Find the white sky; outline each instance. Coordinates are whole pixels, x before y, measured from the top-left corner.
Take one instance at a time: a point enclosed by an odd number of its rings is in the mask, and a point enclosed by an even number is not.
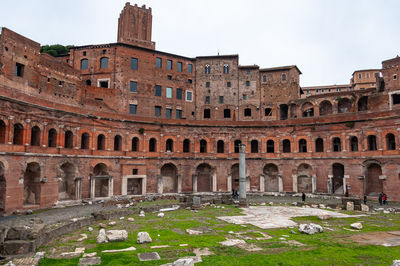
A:
[[[348,83],[354,70],[381,67],[381,61],[400,55],[400,0],[394,0],[216,0],[142,0],[130,3],[152,7],[153,21],[152,39],[156,42],[156,49],[163,51],[190,57],[219,54],[239,54],[240,65],[258,64],[261,68],[296,64],[302,72],[301,86],[310,86]],[[80,45],[116,42],[118,18],[126,0],[70,0],[66,1],[44,0],[0,0],[0,25],[15,31],[42,44],[66,44]]]

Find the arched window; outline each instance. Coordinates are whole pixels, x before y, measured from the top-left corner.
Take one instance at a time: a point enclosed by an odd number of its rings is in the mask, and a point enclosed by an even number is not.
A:
[[[122,148],[122,137],[120,135],[116,135],[114,138],[114,151],[120,151]]]
[[[200,141],[200,153],[207,153],[207,141],[203,139],[201,140]]]
[[[323,152],[324,150],[324,146],[323,139],[321,138],[317,138],[315,141],[315,151],[318,152]]]
[[[210,74],[211,72],[210,64],[209,66],[208,63],[205,67],[205,74]]]
[[[332,143],[333,147],[333,151],[336,152],[340,152],[341,150],[341,139],[337,137],[333,139]]]
[[[185,139],[183,142],[183,152],[185,153],[189,153],[190,151],[190,141],[189,139]]]
[[[133,137],[132,140],[132,151],[137,152],[139,148],[139,139],[137,137]]]
[[[312,104],[308,102],[304,103],[301,109],[302,109],[302,117],[313,117],[314,115],[314,109]]]
[[[73,133],[71,131],[67,131],[65,132],[65,136],[64,147],[67,148],[73,148]]]
[[[23,127],[22,125],[18,123],[19,124],[15,124],[14,127],[13,144],[18,145],[23,145]]]
[[[5,143],[6,141],[6,123],[5,125],[4,121],[0,120],[0,143]]]
[[[156,140],[155,138],[151,138],[149,141],[149,152],[156,152]]]
[[[53,128],[48,131],[48,147],[56,147],[57,133],[57,131]]]
[[[234,153],[239,153],[239,148],[241,144],[241,140],[235,140],[234,143]]]
[[[358,102],[358,111],[367,111],[368,109],[368,96],[364,96],[360,98]]]
[[[285,140],[284,139],[282,143],[283,149],[283,153],[290,153],[291,151],[291,144],[290,140],[286,139]]]
[[[252,140],[251,143],[251,153],[258,153],[258,141],[256,140]]]
[[[358,151],[358,138],[354,136],[352,138],[351,136],[350,143],[350,147],[351,151]]]
[[[387,149],[390,150],[394,150],[396,149],[396,145],[395,138],[394,134],[390,133],[386,135],[386,141]]]
[[[171,139],[167,139],[166,144],[166,151],[169,152],[173,152],[173,140]]]
[[[100,60],[100,68],[108,68],[108,58],[106,57],[102,57]]]
[[[274,141],[272,140],[268,140],[266,146],[267,144],[267,153],[274,153],[275,150],[274,145]],[[289,152],[290,150],[290,141],[289,143]]]
[[[222,140],[218,140],[217,145],[217,153],[224,153],[224,141]]]
[[[40,146],[40,133],[41,131],[39,127],[37,126],[35,126],[31,128],[31,146]]]
[[[370,135],[367,137],[368,145],[368,150],[372,151],[373,150],[377,150],[376,136],[374,135]]]
[[[319,106],[320,116],[328,115],[332,114],[332,106],[331,102],[330,102],[326,100],[324,101],[322,101]]]
[[[351,109],[351,105],[352,107],[351,101],[347,98],[339,98],[338,103],[338,113],[346,113],[350,111]]]
[[[98,135],[97,140],[97,150],[104,150],[105,148],[105,136],[103,134],[99,134],[101,135]]]
[[[307,152],[307,141],[304,139],[300,139],[299,142],[299,152]]]
[[[223,72],[224,74],[228,74],[229,72],[229,65],[228,64],[224,64],[223,68]]]
[[[287,77],[286,74],[282,74],[282,81],[286,81]]]
[[[89,141],[90,137],[88,133],[86,133],[86,132],[82,134],[81,137],[81,149],[89,149]]]
[[[88,68],[88,59],[82,59],[81,62],[81,68],[80,66],[81,70],[87,70]]]
[[[251,117],[251,108],[245,108],[244,111],[244,116],[247,117]]]

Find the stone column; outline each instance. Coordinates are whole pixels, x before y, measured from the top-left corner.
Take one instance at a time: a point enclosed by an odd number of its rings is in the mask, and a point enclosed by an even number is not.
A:
[[[245,161],[246,145],[242,144],[239,147],[239,200],[243,205],[247,205],[246,198],[246,165]]]
[[[108,197],[112,197],[113,195],[113,177],[110,177],[108,180],[109,187],[108,196]]]
[[[262,173],[259,178],[259,184],[260,184],[259,186],[260,192],[265,192],[265,177]]]
[[[147,187],[147,176],[144,176],[142,180],[142,195],[146,195],[147,191],[146,189]]]
[[[333,193],[332,188],[332,183],[333,175],[328,175],[327,186],[327,191],[330,195],[331,194]]]
[[[177,183],[178,181],[177,188],[177,192],[180,193],[182,192],[182,176],[183,175],[179,174],[177,176]]]
[[[157,192],[158,194],[162,194],[163,192],[163,182],[162,177],[161,175],[157,175]]]
[[[90,198],[93,199],[95,198],[95,179],[94,177],[90,177]]]
[[[121,191],[121,195],[127,195],[127,188],[128,178],[127,176],[123,176],[122,178]]]
[[[283,179],[282,175],[278,175],[278,188],[279,192],[283,192]]]
[[[77,200],[81,200],[82,188],[82,178],[80,177],[76,177],[75,180],[75,199]]]
[[[229,174],[227,177],[227,191],[230,192],[232,191],[232,174]]]
[[[197,174],[193,174],[192,177],[192,189],[193,193],[197,193]]]
[[[214,172],[212,176],[212,191],[215,192],[217,191],[217,176],[215,172]]]
[[[312,177],[312,193],[316,193],[317,191],[317,178],[315,174],[313,174]]]
[[[347,185],[347,180],[349,177],[349,175],[344,175],[343,180],[343,195],[347,194],[346,193]]]
[[[292,188],[293,192],[298,192],[297,176],[298,175],[292,175],[292,185],[293,183]]]

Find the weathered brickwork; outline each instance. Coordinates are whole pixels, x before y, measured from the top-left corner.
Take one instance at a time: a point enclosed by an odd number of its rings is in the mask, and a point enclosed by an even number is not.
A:
[[[3,212],[8,213],[17,210],[49,207],[61,201],[152,193],[186,193],[228,191],[238,187],[238,143],[246,144],[247,172],[247,190],[265,192],[298,192],[344,194],[347,187],[349,194],[361,196],[365,193],[373,197],[384,191],[389,199],[399,201],[400,173],[399,145],[400,141],[400,95],[398,58],[384,61],[377,87],[358,91],[338,91],[323,95],[313,95],[304,99],[300,99],[299,70],[295,65],[261,70],[257,65],[240,66],[238,55],[201,56],[193,58],[158,51],[146,44],[151,43],[151,10],[127,4],[120,16],[119,43],[73,47],[68,57],[54,58],[46,54],[40,54],[40,45],[3,27],[0,38],[0,204]],[[122,26],[124,14],[141,14],[147,11],[147,33],[132,33],[128,26]],[[143,41],[146,45],[120,39],[120,34]]]

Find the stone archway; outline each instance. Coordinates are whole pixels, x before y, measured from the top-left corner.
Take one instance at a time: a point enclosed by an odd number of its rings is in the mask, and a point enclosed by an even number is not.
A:
[[[344,182],[343,183],[344,173],[344,167],[342,164],[338,163],[334,163],[332,166],[332,172],[333,176],[332,183],[332,192],[335,194],[343,194],[344,190],[343,186]]]
[[[76,191],[75,170],[75,166],[72,164],[67,162],[67,163],[62,164],[60,168],[61,170],[60,176],[59,179],[59,200],[72,200],[77,198]]]
[[[161,173],[163,185],[163,193],[176,193],[177,191],[178,182],[177,177],[177,168],[174,164],[170,163],[164,165],[161,169]]]
[[[372,163],[367,166],[366,181],[366,194],[373,196],[377,196],[380,194],[379,193],[383,192],[383,184],[382,180],[379,179],[379,176],[382,175],[382,170],[380,165],[376,163]]]
[[[312,169],[310,165],[304,163],[300,165],[299,166],[297,170],[297,186],[298,192],[312,193]]]
[[[231,177],[232,189],[237,190],[239,190],[239,164],[233,164],[231,168]]]
[[[274,164],[266,164],[264,167],[263,171],[264,175],[264,191],[267,192],[278,192],[279,190],[279,181],[278,176],[279,172],[278,167]]]
[[[98,163],[94,168],[93,172],[94,176],[92,176],[92,184],[94,191],[90,194],[95,197],[108,197],[110,196],[111,184],[112,177],[109,175],[108,168],[104,163]]]
[[[2,162],[0,162],[0,212],[4,211],[5,202],[6,196],[6,181],[4,173],[5,172],[5,168]]]
[[[40,179],[41,175],[41,171],[39,163],[35,162],[32,162],[28,164],[24,173],[24,187],[23,204],[26,205],[36,205],[40,204],[40,198],[41,188]]]
[[[203,163],[198,166],[196,170],[197,178],[197,191],[200,192],[211,192],[212,190],[212,184],[213,170],[211,166],[209,164]]]

